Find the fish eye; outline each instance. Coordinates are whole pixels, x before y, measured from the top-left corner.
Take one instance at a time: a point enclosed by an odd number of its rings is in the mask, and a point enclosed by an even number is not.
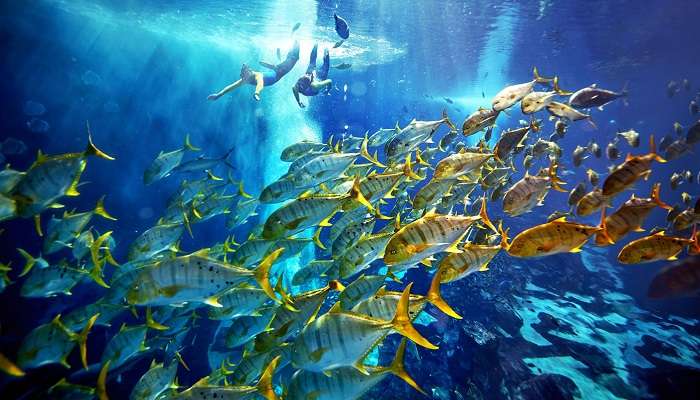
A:
[[[389,252],[393,255],[397,254],[397,250],[395,249],[393,249]]]

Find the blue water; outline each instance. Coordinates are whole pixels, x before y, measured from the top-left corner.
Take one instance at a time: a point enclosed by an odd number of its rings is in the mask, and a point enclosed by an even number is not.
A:
[[[25,153],[3,155],[14,169],[28,169],[37,151],[55,155],[84,148],[87,138],[85,123],[90,121],[95,143],[117,160],[89,159],[79,197],[66,200],[67,209],[87,210],[101,195],[117,223],[95,218],[92,223],[99,231],[114,230],[116,260],[125,259],[128,243],[158,220],[170,195],[180,186],[183,176],[172,176],[145,187],[142,172],[159,153],[180,147],[186,134],[212,158],[231,148],[235,179],[243,179],[246,191],[255,195],[287,170],[279,155],[286,146],[303,139],[322,140],[345,133],[357,136],[413,120],[437,120],[444,108],[457,124],[480,106],[489,107],[491,98],[505,85],[529,81],[533,65],[546,75],[558,75],[563,89],[574,90],[594,83],[617,91],[628,84],[629,105],[617,101],[592,114],[597,130],[583,122],[572,125],[560,145],[567,163],[574,147],[595,140],[604,147],[618,130],[634,129],[642,133],[642,152],[649,134],[672,134],[675,120],[687,127],[697,119],[688,113],[688,102],[700,88],[700,46],[696,45],[698,1],[505,1],[335,2],[304,0],[188,1],[55,1],[1,2],[0,7],[1,76],[0,140],[13,137],[27,144]],[[448,320],[435,309],[427,310],[436,320],[422,330],[441,349],[409,351],[406,361],[410,374],[435,399],[558,398],[695,398],[700,387],[700,335],[697,297],[651,301],[646,295],[648,284],[664,263],[622,267],[614,260],[620,246],[602,249],[589,246],[583,252],[533,260],[515,260],[502,253],[496,257],[488,274],[478,274],[443,288],[445,299],[465,317],[463,321]],[[94,285],[79,286],[70,297],[27,299],[19,297],[19,284],[10,285],[0,296],[0,352],[11,357],[22,339],[34,327],[100,296]],[[331,64],[351,63],[350,70],[330,70],[334,85],[329,94],[304,99],[307,109],[298,109],[290,88],[304,71],[313,43],[329,49],[338,39],[333,28],[333,11],[350,22],[351,38],[331,53]],[[279,83],[263,90],[261,102],[252,99],[252,86],[243,87],[213,103],[205,97],[238,78],[240,63],[277,62],[276,48],[284,55],[295,37],[301,44],[300,62]],[[17,246],[38,255],[42,244],[28,218],[0,223],[0,261],[22,266]],[[68,373],[60,365],[35,371],[22,379],[0,377],[0,398],[33,398]],[[186,387],[211,370],[206,353],[217,325],[201,320],[183,356],[193,371],[179,370],[179,383]],[[651,180],[638,183],[634,192],[646,198],[654,181],[662,182],[662,199],[679,204],[681,191],[699,196],[698,182],[672,190],[667,180],[671,173],[688,168],[699,173],[694,154],[664,165],[655,164]],[[184,237],[180,247],[186,252],[213,245],[226,237],[225,216],[192,226],[194,238]],[[513,233],[544,221],[547,215],[566,206],[566,194],[550,193],[543,207],[508,222]],[[124,398],[152,360],[145,358],[107,385],[112,398]],[[398,379],[388,377],[365,398],[424,398]],[[97,362],[103,345],[120,324],[96,328],[89,341],[89,360]],[[584,178],[587,167],[604,174],[610,162],[591,157],[572,175],[563,178],[572,187]],[[499,117],[496,131],[516,125],[523,117],[517,106]],[[666,93],[667,82],[688,78],[692,88],[669,98]],[[391,336],[379,352],[380,363],[390,362],[398,339]],[[408,276],[420,293],[429,286],[425,273],[411,271]],[[666,224],[663,211],[655,210],[645,224],[648,229]],[[311,249],[285,267],[295,269],[315,256]],[[273,207],[267,207],[250,224],[261,223]],[[34,117],[35,108],[28,101],[41,103],[46,111]],[[230,233],[243,240],[251,225]],[[494,202],[493,216],[501,218],[500,205]],[[71,363],[77,372],[79,360],[73,353]],[[595,225],[597,215],[580,220]],[[292,38],[291,26],[302,23]],[[520,167],[513,182],[525,174]],[[473,145],[480,135],[467,139]]]

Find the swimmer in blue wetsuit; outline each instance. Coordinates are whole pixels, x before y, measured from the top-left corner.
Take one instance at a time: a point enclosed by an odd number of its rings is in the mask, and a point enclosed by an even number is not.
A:
[[[309,97],[319,94],[324,89],[329,90],[332,85],[332,80],[327,78],[330,65],[328,48],[324,50],[324,54],[323,63],[320,70],[316,70],[317,49],[318,45],[315,45],[310,55],[310,61],[306,73],[301,77],[297,81],[292,89],[295,98],[298,104],[302,108],[306,107],[300,100],[299,93]]]
[[[259,72],[253,70],[245,64],[242,65],[240,73],[240,79],[233,83],[227,86],[219,92],[209,95],[208,99],[213,101],[241,86],[245,84],[255,85],[254,98],[259,101],[261,92],[263,88],[274,84],[290,71],[295,65],[299,58],[299,42],[295,41],[292,49],[289,51],[285,60],[279,64],[275,65],[262,62],[260,63],[269,70],[265,72]]]

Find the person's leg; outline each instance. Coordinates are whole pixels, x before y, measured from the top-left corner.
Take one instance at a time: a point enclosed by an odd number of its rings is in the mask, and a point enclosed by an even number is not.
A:
[[[329,53],[328,49],[324,49],[324,52],[323,63],[320,70],[318,71],[317,72],[317,77],[321,80],[325,80],[327,79],[330,66]]]
[[[276,79],[278,80],[291,70],[299,59],[299,42],[295,41],[292,49],[288,52],[285,60],[276,66],[275,70],[276,74]]]
[[[317,51],[318,46],[319,45],[315,44],[310,54],[309,63],[306,72],[306,74],[310,74],[314,71],[316,67]]]

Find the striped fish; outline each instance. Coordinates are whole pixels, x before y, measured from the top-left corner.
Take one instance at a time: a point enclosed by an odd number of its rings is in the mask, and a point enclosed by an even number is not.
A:
[[[541,205],[550,188],[562,192],[567,192],[559,185],[565,183],[556,175],[557,169],[556,164],[552,164],[546,170],[546,176],[539,175],[532,176],[526,171],[525,176],[506,191],[503,197],[503,211],[511,216],[518,216],[530,211],[537,205]]]
[[[208,257],[208,249],[203,249],[192,254],[158,262],[138,270],[138,274],[126,295],[127,303],[134,305],[169,305],[187,302],[200,302],[216,307],[223,307],[217,299],[228,290],[244,282],[256,281],[261,288],[275,301],[279,301],[268,281],[270,269],[277,258],[284,249],[277,249],[265,258],[255,270],[251,270],[220,262]]]
[[[143,177],[144,184],[148,185],[156,181],[164,178],[170,175],[173,170],[180,164],[186,151],[191,151],[195,152],[201,150],[191,145],[189,135],[186,135],[185,142],[182,148],[165,153],[161,151],[154,160],[144,172]]]
[[[451,253],[445,256],[441,261],[438,267],[438,272],[442,283],[450,282],[462,279],[471,274],[478,271],[483,272],[488,270],[488,263],[499,253],[502,248],[501,244],[493,246],[472,243],[468,243],[461,247],[462,253]]]
[[[296,338],[293,345],[292,361],[293,367],[311,371],[320,372],[344,366],[353,366],[364,372],[362,361],[365,355],[377,341],[388,333],[394,331],[403,335],[422,346],[431,349],[437,348],[421,335],[412,325],[408,312],[408,306],[411,283],[404,290],[392,320],[380,320],[353,313],[332,310],[307,325]]]
[[[449,192],[450,188],[458,181],[455,179],[440,179],[442,180],[431,179],[428,183],[421,187],[415,195],[412,203],[414,209],[425,209],[433,205]]]
[[[624,246],[618,254],[618,261],[624,264],[636,264],[652,262],[662,260],[676,260],[679,253],[685,248],[691,245],[698,246],[697,241],[695,228],[689,239],[670,236],[666,236],[663,231],[633,241]]]
[[[154,360],[147,372],[142,375],[132,390],[129,399],[132,400],[154,400],[172,385],[176,377],[177,367],[177,362],[171,362],[167,367],[160,363],[156,364]]]
[[[122,365],[131,358],[140,352],[146,350],[145,341],[148,328],[146,325],[141,325],[129,327],[123,324],[118,333],[112,337],[106,345],[101,358],[101,364],[105,365],[109,362],[109,368],[113,369]]]
[[[214,320],[231,319],[254,313],[260,307],[270,299],[263,289],[251,287],[238,287],[227,291],[218,298],[218,300],[222,307],[213,307],[208,310],[208,318]]]
[[[309,153],[314,152],[320,152],[325,151],[330,149],[329,145],[325,143],[314,142],[310,141],[301,141],[288,146],[281,152],[280,159],[287,162],[292,162],[301,157]]]
[[[344,280],[368,268],[372,262],[380,258],[384,257],[384,249],[392,237],[393,232],[384,232],[371,235],[366,235],[360,238],[355,245],[346,250],[338,260],[340,268],[340,275]]]
[[[128,261],[136,261],[149,260],[159,254],[170,249],[177,250],[177,243],[180,239],[184,231],[184,226],[181,224],[165,224],[159,224],[145,231],[136,238],[130,245],[128,251]]]
[[[651,173],[651,163],[655,161],[663,163],[667,161],[656,153],[656,148],[653,135],[650,135],[650,149],[648,154],[640,156],[633,156],[629,154],[623,163],[615,168],[606,178],[602,187],[602,194],[606,196],[613,196],[629,188],[635,184],[637,180],[644,177],[646,180]]]
[[[292,377],[287,388],[287,400],[334,400],[338,399],[349,400],[358,399],[384,379],[387,375],[392,374],[398,377],[421,393],[428,396],[407,373],[403,362],[406,344],[405,338],[397,350],[395,357],[390,366],[386,367],[366,367],[367,375],[351,367],[342,367],[332,371],[327,375],[299,369]]]
[[[608,197],[603,195],[602,190],[597,188],[592,191],[584,195],[576,204],[576,214],[580,216],[587,216],[592,214],[602,208],[606,207],[609,201]]]
[[[442,251],[453,252],[461,252],[456,246],[466,234],[469,227],[477,221],[481,221],[495,231],[496,229],[491,222],[486,211],[486,199],[482,198],[481,210],[478,216],[441,215],[430,212],[419,219],[403,227],[395,233],[387,245],[384,254],[384,261],[388,266],[405,265],[410,266],[427,259],[431,256]]]
[[[47,230],[44,240],[43,251],[44,254],[50,254],[58,251],[70,244],[77,238],[90,221],[93,215],[99,215],[108,220],[117,220],[106,212],[103,204],[104,196],[98,200],[95,210],[79,213],[71,213],[65,212],[61,219],[52,218],[48,223]]]
[[[61,364],[68,368],[71,368],[67,361],[68,356],[77,344],[80,349],[81,360],[85,368],[87,368],[87,353],[86,344],[87,336],[98,316],[96,315],[91,318],[80,333],[76,333],[70,330],[61,322],[59,313],[51,322],[39,326],[35,328],[25,336],[18,350],[17,365],[22,369],[31,369],[50,364]]]
[[[640,226],[655,207],[660,207],[668,210],[673,208],[661,200],[659,196],[660,184],[658,183],[653,186],[650,198],[637,198],[634,195],[612,214],[606,217],[605,224],[605,231],[596,235],[596,244],[600,246],[606,246],[617,241],[633,231],[638,232],[644,231]]]
[[[485,162],[495,156],[491,153],[481,153],[467,152],[465,148],[462,148],[458,153],[452,154],[444,158],[437,164],[433,175],[433,179],[453,179],[467,174],[481,167]]]
[[[371,275],[367,276],[363,274],[354,281],[345,287],[338,297],[338,302],[340,302],[340,308],[346,311],[350,310],[358,303],[373,295],[384,283],[386,277],[381,275]]]

